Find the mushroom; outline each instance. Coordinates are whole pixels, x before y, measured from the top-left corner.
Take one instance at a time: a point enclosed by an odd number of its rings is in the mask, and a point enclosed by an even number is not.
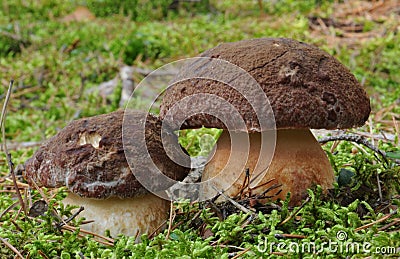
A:
[[[274,179],[281,185],[281,192],[276,195],[275,199],[285,199],[287,192],[291,193],[291,205],[298,205],[306,194],[306,190],[314,185],[321,185],[324,190],[331,188],[334,181],[334,172],[326,155],[309,129],[344,129],[363,125],[370,113],[370,101],[365,92],[352,73],[334,57],[314,46],[287,38],[261,38],[223,44],[202,53],[200,57],[227,61],[247,71],[257,82],[268,98],[276,122],[276,144],[274,153],[269,149],[260,154],[262,134],[272,129],[262,129],[250,102],[238,91],[234,90],[230,86],[219,81],[206,79],[205,74],[216,74],[216,64],[211,62],[191,62],[181,68],[180,75],[189,74],[191,79],[177,80],[166,90],[161,105],[160,118],[184,122],[178,126],[182,129],[205,127],[225,129],[229,128],[219,118],[205,113],[199,113],[183,118],[180,112],[193,106],[209,106],[209,103],[202,103],[194,98],[188,103],[182,102],[188,97],[206,93],[225,100],[237,110],[246,124],[246,129],[234,128],[229,131],[224,130],[218,141],[217,146],[203,172],[202,181],[211,180],[216,188],[223,189],[227,195],[234,196],[239,193],[246,178],[246,171],[236,165],[243,162],[243,156],[233,157],[227,162],[233,151],[241,155],[245,150],[245,146],[238,145],[237,150],[232,150],[232,141],[239,139],[248,134],[250,144],[249,153],[244,169],[248,169],[250,182],[256,182],[253,188],[253,194],[262,194],[268,186],[254,189]],[[225,183],[232,180],[230,174],[219,174],[223,169],[227,172],[242,170],[237,180],[228,189],[224,189]],[[254,179],[264,172],[263,179]],[[175,110],[174,105],[183,104]],[[215,106],[222,110],[226,108]],[[267,160],[272,157],[271,163]],[[252,94],[250,87],[248,93]]]
[[[115,236],[121,233],[126,235],[137,236],[146,233],[150,234],[157,230],[166,221],[169,208],[169,202],[152,193],[148,192],[135,177],[126,160],[122,138],[122,125],[125,112],[121,110],[115,112],[77,120],[71,122],[53,137],[46,141],[39,149],[25,164],[25,177],[29,183],[52,188],[66,186],[68,194],[64,202],[68,204],[83,206],[84,210],[79,215],[95,222],[83,225],[82,228],[96,233],[103,234],[105,230],[110,230],[110,235]],[[168,143],[161,143],[161,121],[155,116],[139,111],[130,111],[126,113],[132,123],[128,133],[133,134],[139,130],[139,120],[147,117],[145,135],[148,152],[157,168],[167,176],[176,180],[182,180],[188,173],[188,169],[173,162],[164,151],[163,144],[177,143],[177,138],[175,134],[168,132],[163,132],[163,137]],[[134,168],[133,170],[146,170],[146,168]],[[138,156],[139,160],[144,158]]]

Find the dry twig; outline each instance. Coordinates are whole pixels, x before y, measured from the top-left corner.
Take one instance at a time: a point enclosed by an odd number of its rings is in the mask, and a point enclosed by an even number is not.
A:
[[[24,258],[20,252],[11,244],[5,239],[0,237],[0,240],[11,250],[18,256],[23,259]]]
[[[150,235],[149,233],[149,237],[148,235],[149,239],[151,239],[157,235],[164,226],[165,225],[167,224],[167,221],[162,222]],[[135,240],[138,237],[139,233],[139,232],[138,230],[136,237],[135,235]]]
[[[237,255],[231,258],[234,259],[238,258],[244,254],[251,250],[251,248],[247,248],[247,249],[236,254]]]
[[[68,218],[69,219],[64,220],[58,224],[57,225],[58,228],[60,228],[65,225],[69,222],[71,221],[79,215],[84,209],[84,208],[82,205],[73,215]]]
[[[397,213],[397,209],[395,210],[381,218],[368,224],[362,226],[355,229],[354,231],[357,232],[364,229],[368,228],[376,224],[384,221],[388,219],[392,216]]]
[[[92,232],[82,229],[80,229],[78,234],[81,238],[82,237],[86,234],[87,235],[92,235],[95,237],[99,238],[101,239],[96,239],[96,241],[105,245],[112,246],[114,246],[114,239],[106,237],[102,235]],[[72,231],[73,232],[77,230],[77,228],[67,224],[61,227],[64,230]]]
[[[11,94],[14,81],[15,80],[11,80],[9,86],[3,106],[0,121],[0,125],[2,132],[3,145],[3,149],[6,155],[7,161],[9,168],[9,172],[12,177],[13,182],[19,202],[20,202],[21,207],[25,213],[26,214],[27,213],[25,205],[18,187],[16,177],[14,171],[14,165],[12,161],[11,155],[8,151],[6,142],[5,133],[5,125],[6,111],[8,103],[10,99]]]
[[[383,231],[389,228],[398,224],[400,224],[400,219],[396,218],[392,220],[394,221],[378,229],[378,231]]]
[[[212,186],[218,193],[218,194],[222,196],[231,203],[237,208],[243,212],[245,213],[249,213],[254,214],[254,212],[248,209],[232,199],[226,195],[221,191],[216,188],[217,187]]]
[[[343,140],[357,143],[365,146],[372,150],[381,156],[386,164],[388,164],[388,158],[385,152],[379,149],[372,144],[365,138],[364,137],[352,134],[340,134],[342,135],[324,137],[319,140],[318,139],[319,143],[323,144],[327,142],[341,140]],[[400,164],[400,160],[398,159],[393,159],[395,163]]]

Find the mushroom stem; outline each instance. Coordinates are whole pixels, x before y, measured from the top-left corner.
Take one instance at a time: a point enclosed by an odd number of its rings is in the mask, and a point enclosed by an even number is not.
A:
[[[226,172],[236,172],[233,170],[241,170],[239,177],[225,192],[228,196],[234,197],[240,192],[246,177],[246,169],[249,169],[250,187],[253,188],[252,194],[260,194],[274,183],[281,184],[281,192],[272,198],[275,199],[285,199],[288,192],[291,193],[290,205],[298,205],[306,195],[306,190],[314,185],[321,185],[324,191],[332,187],[334,180],[334,173],[329,161],[325,153],[310,131],[307,129],[281,129],[277,130],[275,151],[272,155],[271,149],[260,155],[261,140],[261,133],[249,133],[249,140],[250,146],[246,166],[242,168],[236,166],[239,162],[243,163],[243,157],[231,158],[231,162],[227,165],[231,152],[231,139],[237,138],[241,140],[246,133],[229,133],[224,131],[217,143],[216,150],[212,158],[205,168],[202,177],[202,182],[215,177],[212,181],[213,185],[218,189],[224,189],[225,183],[232,177],[229,173],[219,174],[223,169]],[[254,181],[254,177],[262,172],[267,168],[262,178],[258,181]],[[273,155],[271,163],[268,168],[269,158]],[[276,179],[269,184],[266,184],[270,179]],[[272,191],[273,192],[266,195],[272,195],[278,191]],[[263,188],[254,188],[264,184]],[[244,152],[248,147],[242,146]],[[259,163],[256,162],[260,159]]]
[[[157,230],[161,225],[167,221],[170,202],[152,194],[148,194],[140,197],[122,199],[117,197],[112,197],[105,200],[84,198],[70,192],[63,201],[64,204],[83,206],[84,210],[80,213],[78,217],[85,217],[86,220],[95,220],[91,223],[82,225],[81,228],[98,234],[104,234],[106,230],[110,230],[110,234],[114,237],[120,234],[138,237],[136,241],[140,241],[141,234],[150,234]]]

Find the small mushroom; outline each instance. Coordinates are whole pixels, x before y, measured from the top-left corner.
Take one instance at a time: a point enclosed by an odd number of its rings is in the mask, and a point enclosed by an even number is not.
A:
[[[150,234],[157,230],[167,219],[169,208],[169,202],[147,191],[135,177],[126,160],[122,138],[122,125],[125,112],[121,110],[112,113],[76,120],[70,123],[53,137],[46,141],[33,156],[25,164],[25,177],[30,184],[35,181],[36,185],[54,188],[66,186],[69,192],[64,202],[68,204],[83,206],[85,210],[78,215],[90,220],[94,220],[94,222],[81,227],[102,235],[107,228],[113,236],[121,234],[134,236],[146,233]],[[169,145],[161,142],[161,121],[155,116],[138,111],[129,111],[130,120],[134,124],[129,129],[129,134],[139,130],[139,124],[135,122],[147,116],[146,123],[145,137],[148,151],[155,165],[167,176],[175,180],[182,180],[188,173],[188,169],[173,162],[164,151],[163,145]],[[171,143],[177,143],[177,136],[171,132],[163,132],[163,139]],[[136,168],[133,170],[147,170],[144,168]]]
[[[243,169],[235,165],[241,163],[244,157],[234,157],[227,166],[232,149],[231,141],[235,139],[243,139],[243,135],[249,134],[250,144],[250,153],[245,166],[249,170],[251,183],[255,176],[260,174],[265,168],[256,164],[260,155],[262,166],[264,158],[273,156],[265,175],[257,187],[273,179],[281,185],[282,192],[274,198],[285,199],[287,193],[291,192],[291,204],[295,205],[300,203],[308,188],[318,184],[325,190],[332,187],[334,180],[334,173],[326,155],[310,131],[310,129],[343,129],[363,125],[370,113],[370,102],[365,92],[352,73],[334,57],[316,47],[290,39],[282,38],[262,38],[229,43],[225,43],[204,52],[200,57],[222,59],[242,68],[254,78],[267,96],[275,117],[276,129],[276,146],[273,154],[269,153],[260,154],[262,129],[250,102],[241,94],[222,82],[206,79],[203,75],[216,70],[215,63],[203,62],[201,68],[197,61],[183,67],[179,73],[194,75],[190,80],[179,80],[166,90],[161,106],[160,117],[175,121],[184,121],[180,128],[198,128],[203,127],[227,129],[227,127],[220,119],[205,113],[196,114],[184,119],[178,112],[173,113],[173,106],[188,97],[204,93],[222,98],[228,102],[239,112],[245,123],[247,130],[239,128],[229,132],[225,130],[218,141],[216,149],[206,166],[202,177],[203,181],[211,179],[217,188],[221,189],[231,176],[219,173],[223,170],[230,172]],[[245,169],[237,180],[225,193],[231,196],[238,194],[245,180]],[[261,194],[267,187],[255,189],[253,194]],[[189,105],[210,105],[206,103],[200,103],[195,100]],[[181,106],[177,111],[186,109]],[[247,93],[252,94],[250,87]],[[202,75],[196,75],[197,71]],[[221,110],[226,108],[221,106]]]

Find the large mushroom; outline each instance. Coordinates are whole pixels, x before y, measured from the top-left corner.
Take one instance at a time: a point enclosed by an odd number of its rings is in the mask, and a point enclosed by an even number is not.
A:
[[[115,236],[120,233],[133,236],[146,233],[150,234],[155,231],[166,221],[169,209],[169,202],[147,191],[135,177],[126,160],[122,138],[122,125],[125,112],[121,110],[115,112],[77,120],[71,122],[53,137],[46,141],[33,156],[25,164],[25,177],[29,183],[52,188],[66,186],[69,192],[64,202],[68,204],[83,206],[84,210],[79,215],[95,222],[82,226],[82,228],[101,234],[106,230],[110,230],[110,235]],[[127,133],[135,137],[136,132],[140,130],[140,121],[145,119],[145,137],[148,151],[154,163],[160,171],[170,178],[181,181],[188,173],[188,169],[173,162],[167,155],[164,150],[165,145],[176,146],[177,140],[176,135],[170,132],[163,132],[163,138],[167,143],[161,143],[161,121],[156,117],[140,111],[128,111],[129,121],[133,122]],[[133,170],[148,170],[145,168],[134,168]],[[136,159],[144,159],[145,155]],[[161,183],[153,183],[162,187]],[[138,151],[144,153],[143,149]]]
[[[224,60],[238,66],[249,73],[258,83],[268,98],[274,114],[276,125],[276,145],[272,160],[262,180],[256,180],[258,187],[273,179],[281,185],[282,192],[274,198],[284,199],[290,191],[292,205],[298,204],[306,194],[306,190],[314,185],[321,185],[324,191],[331,187],[334,181],[334,173],[326,155],[309,129],[344,129],[363,125],[370,113],[370,103],[366,93],[351,72],[335,58],[315,46],[285,38],[261,38],[229,43],[225,43],[204,52],[200,57]],[[218,174],[224,169],[226,173],[241,169],[236,166],[244,157],[234,157],[226,164],[232,152],[231,140],[242,138],[243,134],[249,134],[250,144],[250,153],[245,167],[249,172],[251,182],[256,175],[260,175],[265,168],[257,163],[259,156],[262,165],[263,158],[272,157],[270,153],[260,154],[262,129],[250,102],[241,94],[220,81],[204,79],[203,75],[216,69],[215,62],[195,62],[184,65],[179,75],[190,74],[193,78],[185,80],[178,80],[166,90],[161,106],[160,117],[183,122],[179,127],[183,129],[204,127],[226,129],[226,125],[219,119],[209,114],[201,113],[185,118],[178,112],[195,105],[204,106],[211,104],[193,101],[185,104],[181,102],[187,97],[203,94],[213,95],[229,102],[240,114],[246,125],[247,130],[237,129],[224,130],[217,143],[216,150],[204,169],[202,181],[213,179],[214,186],[222,189],[223,183],[231,181],[229,174]],[[242,170],[238,180],[224,193],[233,196],[237,194],[245,181],[246,170]],[[254,194],[261,194],[267,187],[254,189]],[[174,110],[174,106],[180,103],[184,105]],[[215,106],[214,109],[224,110],[226,108]]]

